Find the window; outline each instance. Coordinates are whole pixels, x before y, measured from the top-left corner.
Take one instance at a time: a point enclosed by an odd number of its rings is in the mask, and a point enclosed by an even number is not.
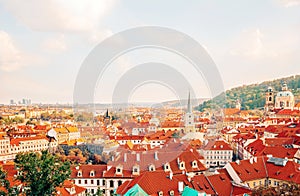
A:
[[[104,187],[106,183],[105,184],[105,180],[104,181],[103,179],[102,184]]]
[[[164,166],[164,170],[167,171],[169,171],[170,167],[168,163],[167,162]]]
[[[155,171],[155,166],[151,164],[149,167],[149,171]]]
[[[90,171],[90,175],[92,178],[95,174],[95,172],[94,171]]]
[[[110,186],[111,188],[114,187],[114,181],[112,180],[110,180]]]
[[[100,180],[97,180],[97,184],[99,187],[100,184]]]
[[[180,171],[181,170],[185,169],[185,164],[182,160],[182,162],[180,162],[179,167]]]
[[[195,168],[197,167],[197,161],[195,159],[192,163],[192,167]]]
[[[94,180],[91,180],[91,184],[94,184]]]
[[[78,180],[78,184],[81,184],[81,180]]]
[[[174,191],[172,189],[170,192],[170,196],[174,196]]]
[[[80,177],[82,176],[82,172],[80,171],[78,171],[77,176]]]
[[[87,184],[87,180],[84,180],[84,183]]]
[[[122,185],[122,181],[120,179],[118,182],[118,186],[121,186]]]

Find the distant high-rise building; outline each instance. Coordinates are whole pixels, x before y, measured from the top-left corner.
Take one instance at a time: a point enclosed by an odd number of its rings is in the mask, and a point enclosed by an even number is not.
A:
[[[15,103],[13,99],[10,100],[10,105],[14,105]]]

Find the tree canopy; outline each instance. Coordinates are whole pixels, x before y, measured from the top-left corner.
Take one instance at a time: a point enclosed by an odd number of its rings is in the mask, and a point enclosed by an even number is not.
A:
[[[203,111],[210,108],[212,109],[221,108],[234,108],[238,99],[241,104],[241,108],[244,110],[250,110],[259,108],[263,108],[265,103],[265,92],[268,87],[272,87],[275,92],[281,91],[283,83],[286,83],[294,95],[296,100],[300,100],[300,75],[299,75],[278,79],[271,81],[267,81],[257,84],[245,85],[227,90],[225,94],[226,99],[224,99],[224,91],[221,95],[214,97],[214,98],[204,102],[197,107],[198,110]]]
[[[17,178],[23,183],[26,188],[24,190],[26,195],[35,196],[40,196],[53,195],[55,192],[55,188],[63,184],[64,181],[69,178],[71,173],[69,160],[64,162],[59,159],[59,157],[51,154],[47,151],[42,151],[42,153],[33,152],[23,153],[17,155],[15,160],[16,166],[20,173]]]

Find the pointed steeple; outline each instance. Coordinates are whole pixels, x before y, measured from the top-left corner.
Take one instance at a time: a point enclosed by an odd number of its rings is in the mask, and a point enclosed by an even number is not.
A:
[[[105,114],[105,118],[109,118],[109,115],[108,108]]]
[[[187,113],[192,113],[192,109],[190,97],[190,92],[189,90],[188,98],[187,111]]]

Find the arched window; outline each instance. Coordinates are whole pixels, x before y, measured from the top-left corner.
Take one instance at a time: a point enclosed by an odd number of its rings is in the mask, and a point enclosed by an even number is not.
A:
[[[110,186],[111,188],[114,187],[114,181],[112,180],[110,180]]]
[[[197,161],[195,159],[192,163],[192,168],[197,168]]]
[[[155,167],[152,163],[149,167],[149,171],[155,171]]]
[[[122,185],[122,181],[120,179],[118,182],[118,186],[121,186]]]

